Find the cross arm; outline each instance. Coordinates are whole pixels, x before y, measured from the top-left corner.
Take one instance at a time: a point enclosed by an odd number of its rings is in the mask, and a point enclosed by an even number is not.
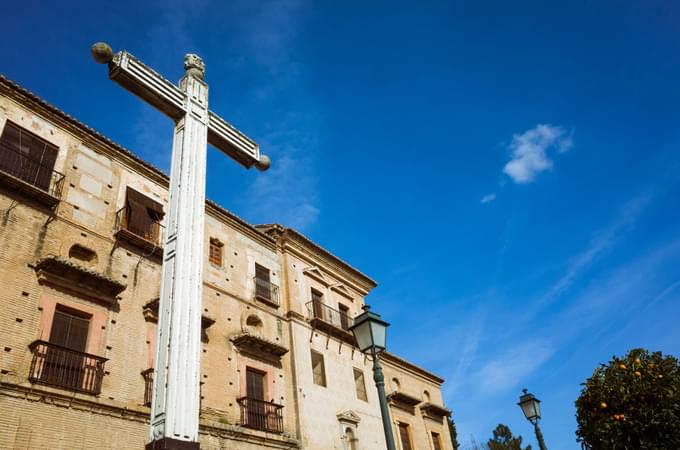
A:
[[[178,120],[184,113],[184,93],[169,81],[126,51],[120,51],[115,54],[109,64],[109,78],[173,119]]]
[[[208,142],[216,148],[244,166],[249,168],[255,165],[259,167],[258,165],[261,160],[258,144],[230,124],[212,111],[209,112]]]
[[[128,52],[120,51],[114,54],[108,44],[102,43],[95,43],[91,49],[94,59],[99,63],[108,64],[109,78],[176,121],[182,118],[186,112],[185,108],[186,94],[176,86]],[[259,147],[254,141],[212,111],[208,111],[208,142],[222,152],[247,168],[255,167],[261,170],[267,170],[271,164],[268,157],[260,154]]]

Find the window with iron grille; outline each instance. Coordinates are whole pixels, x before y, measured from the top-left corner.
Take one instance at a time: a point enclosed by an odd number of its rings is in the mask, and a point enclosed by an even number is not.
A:
[[[314,384],[321,386],[326,387],[326,380],[324,359],[323,355],[319,353],[312,350],[311,353],[311,357],[313,380]]]
[[[213,264],[221,267],[223,262],[223,249],[224,243],[215,238],[210,237],[209,256],[209,261]]]
[[[270,271],[269,269],[256,263],[255,266],[255,280],[256,296],[266,299],[271,299],[272,295]]]
[[[356,394],[357,398],[364,401],[368,401],[367,396],[364,374],[362,370],[354,368],[354,378],[355,382]]]
[[[54,167],[58,152],[58,148],[27,130],[7,121],[0,137],[0,170],[5,172],[45,191],[49,191]]]

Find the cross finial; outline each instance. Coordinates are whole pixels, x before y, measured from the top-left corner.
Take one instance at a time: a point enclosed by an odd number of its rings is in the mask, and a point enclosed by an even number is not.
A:
[[[203,80],[205,75],[205,65],[202,59],[198,55],[189,53],[185,55],[184,60],[184,68],[187,74],[191,75],[199,79]]]

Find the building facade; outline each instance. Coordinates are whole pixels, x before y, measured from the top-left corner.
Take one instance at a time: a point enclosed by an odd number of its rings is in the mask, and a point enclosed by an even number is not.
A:
[[[153,374],[168,176],[125,149],[7,79],[0,76],[0,281],[3,287],[0,294],[0,421],[0,449],[140,449],[147,443],[150,396]],[[349,327],[376,282],[294,230],[277,224],[253,226],[213,202],[206,202],[206,213],[202,334],[200,443],[203,449],[385,449],[378,398],[372,378],[371,361],[356,349]],[[443,379],[388,352],[382,356],[395,438],[399,449],[452,449],[441,389]]]

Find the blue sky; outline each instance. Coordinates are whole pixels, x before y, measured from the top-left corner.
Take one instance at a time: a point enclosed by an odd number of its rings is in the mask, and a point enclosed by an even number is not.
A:
[[[279,222],[296,228],[376,279],[380,284],[368,301],[391,322],[390,349],[446,377],[445,397],[453,411],[462,443],[487,440],[496,423],[506,423],[533,444],[533,435],[515,402],[524,386],[543,400],[545,437],[551,449],[576,449],[574,405],[582,383],[597,364],[637,346],[680,356],[680,207],[680,7],[674,2],[653,1],[487,2],[309,2],[304,0],[209,2],[115,2],[50,4],[28,0],[4,5],[1,72],[160,167],[168,169],[172,127],[166,118],[107,80],[105,68],[92,63],[87,49],[94,41],[107,40],[116,50],[125,48],[173,80],[181,77],[183,53],[196,52],[206,60],[211,108],[257,140],[274,161],[269,173],[246,171],[217,152],[209,152],[208,196],[253,223]]]

